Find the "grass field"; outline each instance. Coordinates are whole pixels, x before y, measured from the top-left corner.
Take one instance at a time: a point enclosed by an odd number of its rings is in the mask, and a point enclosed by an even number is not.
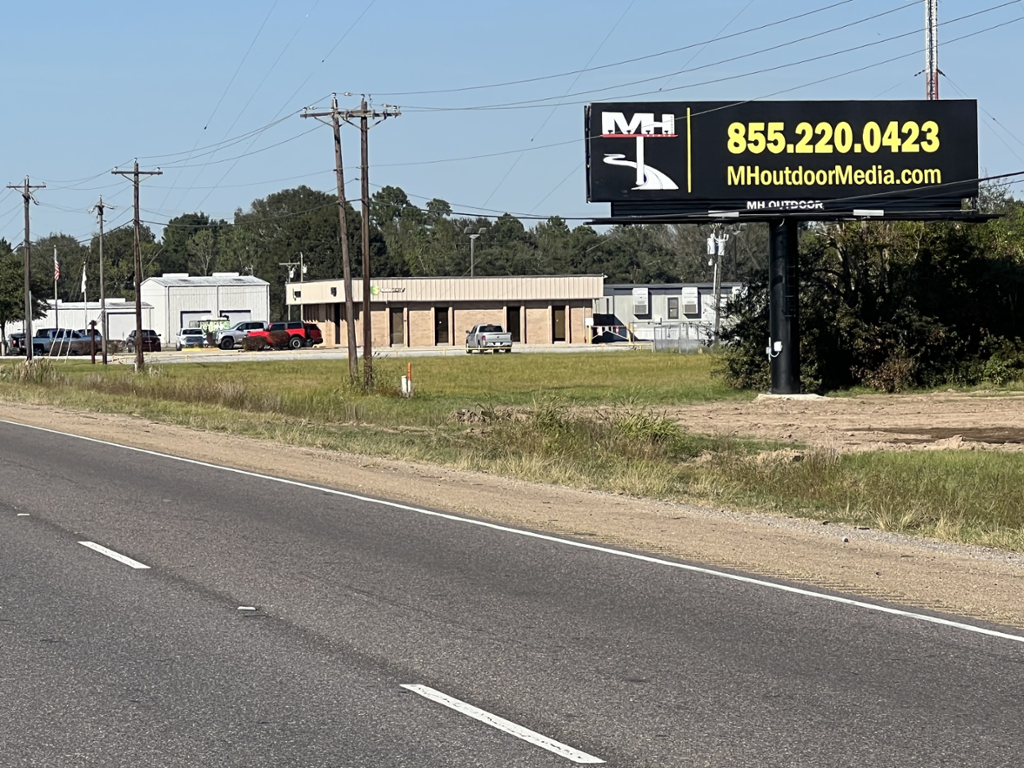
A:
[[[419,358],[412,363],[417,396],[408,400],[398,396],[400,376],[406,372],[406,361],[377,360],[378,393],[367,395],[349,385],[345,361],[295,361],[217,364],[153,365],[141,376],[122,366],[102,367],[79,363],[43,364],[30,373],[21,363],[0,364],[0,398],[133,415],[186,426],[383,457],[432,462],[540,481],[647,497],[699,501],[797,515],[1024,551],[1024,461],[1012,454],[941,451],[844,455],[806,451],[802,462],[775,458],[774,445],[690,433],[661,415],[660,406],[754,397],[728,389],[711,375],[713,357],[627,352]]]

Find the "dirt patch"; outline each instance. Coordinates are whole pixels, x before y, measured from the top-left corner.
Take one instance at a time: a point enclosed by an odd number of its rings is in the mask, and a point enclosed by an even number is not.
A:
[[[665,409],[665,415],[693,432],[755,437],[768,440],[798,441],[812,447],[833,449],[843,453],[884,450],[912,450],[941,447],[946,449],[1024,451],[1024,394],[1008,394],[943,392],[909,396],[869,395],[847,398],[821,398],[809,400],[760,399],[749,402],[711,403]]]
[[[1017,555],[795,519],[754,515],[546,486],[440,467],[287,446],[247,438],[195,431],[124,416],[64,411],[46,407],[0,402],[0,418],[217,463],[234,456],[234,466],[481,518],[740,571],[754,573],[911,606],[1024,627],[1024,558]],[[688,408],[687,426],[699,432],[728,420],[738,433],[778,437],[780,422],[786,434],[814,445],[814,429],[803,425],[812,415],[819,425],[831,425],[860,413],[872,413],[872,422],[891,407],[875,399],[869,404],[835,400],[822,403],[726,404]],[[799,452],[781,451],[769,460],[798,461]],[[926,397],[910,410],[946,400]],[[805,411],[811,416],[787,415],[787,410]],[[1009,402],[1003,399],[1001,409],[1016,407]]]

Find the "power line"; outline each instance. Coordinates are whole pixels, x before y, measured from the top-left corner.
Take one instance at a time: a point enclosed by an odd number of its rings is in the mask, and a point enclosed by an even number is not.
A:
[[[275,0],[248,47],[246,51],[238,65],[210,115],[203,127],[203,132],[205,132],[212,121],[252,49],[277,5],[280,0]],[[160,203],[163,204],[174,188],[175,182],[172,182],[171,189],[166,193],[164,198]],[[195,145],[198,146],[202,134],[201,132],[196,141]]]
[[[670,92],[729,81],[803,65],[873,47],[918,34],[917,30],[796,61],[743,73],[670,88],[635,93],[614,97],[619,100]],[[547,102],[563,97],[549,97],[494,104],[463,107],[449,107],[409,106],[409,111],[435,112],[507,110],[548,107]],[[732,62],[799,43],[887,15],[910,6],[897,8],[829,30],[759,50],[742,54],[686,70],[691,72]],[[637,85],[661,79],[667,75],[662,75],[596,89],[591,89],[569,94],[574,97],[603,93],[632,85]],[[1018,0],[1009,0],[1001,4],[943,22],[942,26],[959,22],[1017,4]],[[583,104],[588,100],[567,104]],[[682,70],[671,74],[683,74]]]
[[[365,7],[363,11],[348,28],[339,39],[335,45],[321,61],[321,65],[326,61],[355,28],[366,14],[374,5],[377,0],[370,0],[369,4]],[[288,98],[275,116],[277,118],[291,99],[295,97],[312,77],[316,69],[314,68],[310,73]],[[238,162],[229,167],[221,177],[216,186],[208,192],[200,201],[196,208],[201,207],[213,192],[227,177],[233,171]],[[259,137],[257,135],[250,144],[247,150],[251,148]],[[241,155],[240,159],[246,155]]]
[[[454,88],[399,92],[391,92],[379,94],[386,97],[430,95],[454,93],[514,86],[539,82],[617,67],[677,53],[706,45],[716,40],[707,40],[655,53],[579,70],[575,70],[549,75],[481,85]],[[854,0],[843,0],[830,5],[751,28],[716,39],[722,41],[761,31],[830,10],[848,4]]]
[[[634,6],[636,0],[630,0],[629,4],[597,47],[584,66],[584,70],[589,66]],[[499,190],[523,157],[521,152],[484,202],[485,206]],[[555,104],[542,123],[537,129],[530,141],[531,145],[546,126],[559,106]],[[582,69],[566,90],[566,97],[584,73]]]
[[[750,99],[734,101],[709,111],[718,111],[769,98],[827,82],[918,55],[920,51],[916,50],[798,85],[779,90]],[[579,143],[580,139],[571,139],[564,141],[530,147],[460,157],[393,163],[378,163],[374,167],[407,167],[471,161],[509,155],[521,152],[537,151]],[[998,28],[1024,20],[1024,16],[1000,24],[989,27],[948,40],[945,46],[986,33]],[[695,117],[706,113],[702,112],[692,115]],[[584,141],[595,137],[585,136]]]
[[[746,12],[756,0],[749,0],[749,1],[715,36],[711,41],[709,41],[699,48],[699,50],[691,56],[683,66],[683,71],[713,42],[720,40],[722,34]],[[668,79],[663,87],[664,88],[668,86],[676,75],[672,74]]]
[[[995,136],[1019,161],[1024,162],[1024,160],[1008,142],[1004,139],[1002,135],[986,122],[985,125]],[[1017,139],[1007,129],[986,110],[979,103],[979,108],[992,120],[1006,131],[1012,138]],[[944,73],[941,73],[960,94],[965,98],[970,98],[965,92]]]
[[[203,128],[204,131],[208,128],[241,69],[269,19],[278,4],[279,0],[275,0],[248,47],[214,109]]]

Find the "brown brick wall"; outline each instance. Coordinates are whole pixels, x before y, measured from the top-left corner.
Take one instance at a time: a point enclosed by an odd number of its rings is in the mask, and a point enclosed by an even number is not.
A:
[[[504,304],[494,304],[480,307],[464,308],[456,307],[454,311],[455,319],[455,338],[457,344],[464,344],[466,331],[479,324],[498,324],[504,328],[506,318]]]
[[[525,344],[550,344],[552,339],[550,308],[546,306],[527,305],[523,310],[526,320],[526,326],[523,338]]]
[[[433,329],[433,310],[429,307],[417,306],[409,308],[410,346],[433,346],[434,342]]]
[[[587,335],[584,320],[590,308],[582,306],[571,306],[569,312],[568,330],[570,343],[576,344],[587,343]]]
[[[464,342],[466,330],[477,324],[492,323],[507,327],[506,305],[497,303],[467,308],[449,308],[449,326],[454,346],[461,346]],[[534,345],[550,344],[552,331],[552,308],[549,304],[530,303],[520,306],[521,336],[523,343]],[[418,304],[405,308],[405,341],[409,346],[420,347],[434,346],[434,307]],[[347,344],[344,317],[344,306],[340,308],[341,321],[336,334],[333,304],[304,306],[303,315],[307,322],[314,322],[320,327],[326,346],[346,348]],[[567,342],[574,344],[588,343],[588,330],[585,325],[585,318],[593,316],[590,302],[578,302],[569,306],[567,317]],[[390,347],[389,313],[387,304],[373,306],[373,343],[375,347]],[[361,305],[356,303],[356,336],[358,345],[362,345]],[[336,335],[341,341],[335,344]]]

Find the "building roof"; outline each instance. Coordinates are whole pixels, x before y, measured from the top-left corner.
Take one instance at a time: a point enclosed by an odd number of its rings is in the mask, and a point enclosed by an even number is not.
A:
[[[66,311],[70,312],[74,311],[93,310],[99,311],[101,307],[100,299],[90,299],[87,303],[79,301],[75,302],[67,302],[62,300],[56,305],[56,309],[61,312]],[[108,312],[118,312],[126,309],[135,310],[135,301],[122,298],[105,298],[105,305]],[[48,312],[53,312],[55,308],[54,299],[46,299]],[[142,308],[152,308],[152,305],[145,301],[141,301]]]
[[[603,275],[531,275],[521,276],[428,277],[370,278],[372,301],[384,303],[424,303],[475,302],[485,301],[506,302],[549,300],[586,300],[603,296]],[[336,303],[344,300],[344,285],[341,279],[286,283],[286,303],[292,305]],[[360,297],[362,293],[362,279],[353,277],[353,297]]]
[[[251,275],[241,275],[237,273],[215,273],[209,276],[190,276],[186,273],[169,273],[162,276],[147,278],[142,285],[149,283],[165,287],[208,287],[231,286],[269,286],[268,282]]]

